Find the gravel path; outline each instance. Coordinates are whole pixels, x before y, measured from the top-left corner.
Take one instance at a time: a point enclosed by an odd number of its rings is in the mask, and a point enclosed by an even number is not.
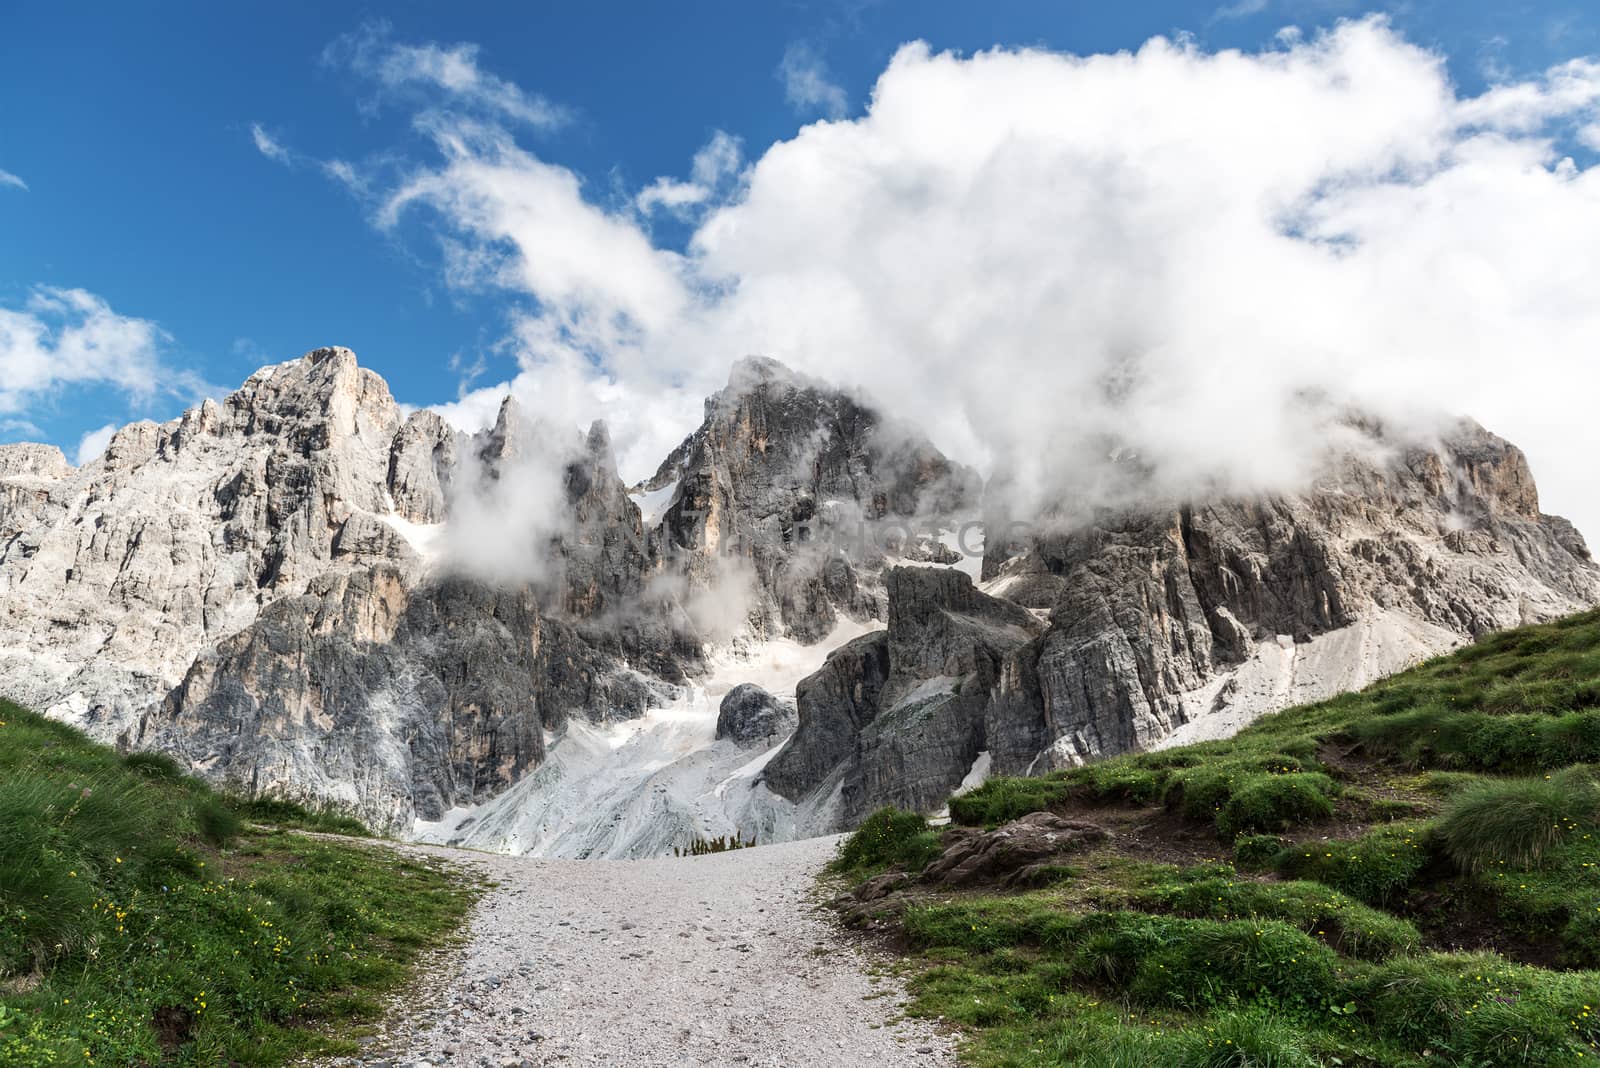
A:
[[[836,837],[768,846],[697,858],[621,861],[546,860],[407,846],[474,867],[500,886],[487,894],[471,921],[470,942],[456,960],[442,961],[419,1006],[413,1005],[355,1064],[501,1066],[583,1064],[622,1068],[665,1066],[954,1066],[952,1042],[921,1021],[894,1022],[905,993],[893,977],[873,974],[873,956],[844,936],[822,904],[814,878],[835,850]]]

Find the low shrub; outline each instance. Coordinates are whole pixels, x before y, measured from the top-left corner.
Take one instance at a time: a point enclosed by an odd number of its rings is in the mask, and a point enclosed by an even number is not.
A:
[[[687,847],[673,846],[674,857],[699,857],[754,847],[757,843],[753,837],[748,842],[737,834],[731,836],[722,835],[715,838],[695,837]]]

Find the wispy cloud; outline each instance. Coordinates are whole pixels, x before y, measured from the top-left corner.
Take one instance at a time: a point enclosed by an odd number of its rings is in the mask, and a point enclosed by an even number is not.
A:
[[[255,146],[261,154],[269,159],[289,167],[294,163],[291,153],[258,122],[251,124],[251,135]]]
[[[795,110],[803,114],[821,114],[832,119],[842,118],[848,110],[848,100],[844,89],[835,82],[822,56],[809,42],[800,41],[791,44],[787,49],[777,71],[777,76],[784,86],[786,99]]]
[[[709,199],[710,191],[705,187],[693,182],[686,182],[667,177],[659,177],[639,192],[634,202],[641,213],[650,214],[659,209],[664,209],[680,214],[689,208],[703,204]]]
[[[380,21],[366,24],[360,30],[337,39],[324,51],[324,63],[331,66],[346,66],[392,92],[415,90],[443,92],[454,104],[486,112],[507,119],[546,129],[561,126],[571,119],[568,110],[480,68],[478,44],[441,45],[437,43],[409,44],[395,42],[389,23]]]
[[[13,173],[0,169],[0,187],[12,187],[25,191],[29,188],[25,182],[20,177]]]
[[[1235,3],[1218,8],[1212,15],[1213,21],[1244,18],[1262,13],[1269,7],[1269,0],[1239,0]]]
[[[635,204],[640,212],[647,215],[662,208],[681,216],[686,215],[690,210],[710,203],[729,180],[737,174],[742,164],[743,158],[740,139],[718,129],[711,139],[694,156],[691,166],[691,180],[685,181],[669,177],[658,177],[635,197]]]

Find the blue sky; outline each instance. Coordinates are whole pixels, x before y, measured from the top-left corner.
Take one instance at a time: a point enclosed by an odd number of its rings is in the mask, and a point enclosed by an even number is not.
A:
[[[329,342],[353,347],[409,404],[447,402],[465,389],[513,379],[522,364],[506,339],[540,291],[453,283],[440,249],[441,229],[424,213],[405,211],[389,226],[375,221],[383,201],[329,175],[326,164],[339,159],[390,192],[438,154],[415,120],[431,106],[418,85],[396,88],[350,59],[357,37],[383,48],[476,45],[476,68],[561,112],[561,124],[503,123],[522,149],[577,176],[587,201],[620,214],[657,177],[689,178],[692,158],[719,130],[739,141],[747,161],[816,120],[862,116],[873,85],[902,43],[923,39],[936,51],[1031,46],[1079,55],[1137,48],[1150,37],[1188,35],[1199,50],[1274,48],[1285,26],[1314,29],[1380,10],[1403,40],[1444,56],[1462,98],[1600,50],[1600,18],[1580,3],[1417,0],[1373,7],[1325,0],[1250,0],[1220,9],[1211,3],[791,2],[768,4],[394,4],[375,9],[333,4],[12,4],[0,33],[0,308],[19,312],[51,290],[86,290],[119,316],[155,324],[142,352],[161,379],[152,391],[101,373],[64,376],[24,393],[13,384],[11,412],[0,408],[0,440],[46,438],[72,454],[81,435],[110,422],[176,415],[195,390],[235,386],[256,367]],[[700,219],[660,210],[637,221],[656,249],[682,251]],[[262,152],[257,126],[277,155]],[[1567,146],[1586,165],[1588,148]]]

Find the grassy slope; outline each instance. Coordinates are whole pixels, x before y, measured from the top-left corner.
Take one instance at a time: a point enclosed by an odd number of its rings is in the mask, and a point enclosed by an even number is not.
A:
[[[951,803],[956,822],[988,826],[1043,808],[1102,822],[1117,834],[1111,844],[1070,857],[1037,888],[1021,893],[923,894],[896,922],[921,963],[912,1012],[943,1016],[971,1030],[967,1054],[978,1065],[1582,1065],[1600,1058],[1600,735],[1600,611],[1505,633],[1356,693],[1266,718],[1232,739],[1114,760],[1037,779],[999,779]],[[840,867],[862,875],[890,864],[916,870],[930,854],[921,821],[881,817],[842,854]]]
[[[449,869],[406,859],[380,849],[244,825],[241,816],[344,832],[360,829],[353,822],[277,804],[247,806],[222,798],[160,757],[119,755],[71,730],[0,700],[0,1065],[279,1065],[306,1051],[352,1049],[352,1024],[378,1012],[377,994],[401,984],[417,954],[446,940],[470,907],[475,892]]]

